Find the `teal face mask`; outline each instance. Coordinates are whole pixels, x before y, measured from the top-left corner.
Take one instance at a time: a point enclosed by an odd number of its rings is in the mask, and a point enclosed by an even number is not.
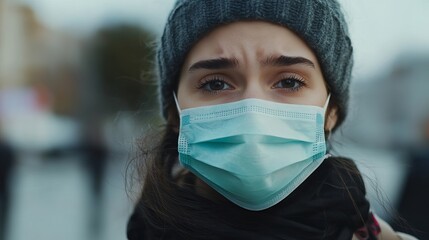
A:
[[[256,211],[266,209],[276,204],[285,198],[303,182],[322,162],[325,158],[326,150],[324,131],[324,117],[329,96],[324,108],[314,106],[277,103],[258,99],[247,99],[230,103],[186,109],[180,112],[180,130],[178,142],[179,161],[183,166],[191,171],[214,189],[232,202],[246,209]]]

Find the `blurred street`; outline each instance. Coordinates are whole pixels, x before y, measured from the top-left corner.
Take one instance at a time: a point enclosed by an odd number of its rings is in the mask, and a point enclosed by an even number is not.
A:
[[[109,157],[100,201],[95,203],[90,186],[90,179],[81,162],[75,157],[68,157],[61,159],[42,160],[30,155],[21,155],[18,159],[20,164],[16,167],[13,179],[14,186],[11,197],[12,202],[10,216],[8,239],[21,240],[31,239],[36,240],[52,239],[73,240],[93,240],[97,239],[112,240],[126,239],[125,234],[126,224],[132,205],[131,200],[127,198],[125,187],[125,169],[128,161],[125,155],[117,154]],[[92,221],[94,217],[99,217],[99,232],[97,232]],[[93,211],[98,208],[98,212]]]

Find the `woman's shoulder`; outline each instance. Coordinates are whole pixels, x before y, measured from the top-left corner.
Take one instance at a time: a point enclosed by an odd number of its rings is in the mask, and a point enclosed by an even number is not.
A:
[[[402,240],[418,240],[418,239],[408,234],[398,232],[397,234],[400,238]]]
[[[336,165],[336,166],[341,165],[349,167],[355,169],[357,169],[357,167],[354,160],[350,158],[343,156],[339,156],[328,153],[325,160],[325,163]]]
[[[145,239],[145,230],[146,226],[144,218],[143,209],[141,205],[141,201],[139,201],[136,205],[133,212],[128,221],[127,226],[127,239],[130,240],[141,240]]]
[[[329,156],[323,164],[326,171],[336,172],[335,176],[339,178],[345,182],[351,181],[358,184],[359,188],[365,192],[365,188],[363,180],[357,167],[353,159],[339,156]],[[408,234],[394,231],[390,225],[382,219],[375,214],[370,213],[367,222],[367,228],[372,230],[372,234],[376,239],[397,240],[418,240],[418,239]],[[353,240],[368,239],[359,237],[359,230],[354,234]]]
[[[129,219],[127,225],[127,229],[126,231],[128,240],[137,240],[154,239],[177,240],[184,240],[181,236],[177,234],[169,228],[164,225],[157,222],[157,218],[153,216],[154,214],[150,209],[146,207],[143,200],[139,200],[136,204],[134,210]]]
[[[344,186],[354,187],[354,186],[358,187],[363,194],[366,194],[364,183],[360,172],[354,160],[346,157],[338,156],[334,156],[329,154],[328,156],[321,165],[315,172],[316,175],[320,175],[326,177],[328,182],[335,184],[339,184]]]
[[[382,219],[374,214],[374,219],[378,226],[379,230],[378,234],[376,235],[377,239],[396,240],[418,240],[418,239],[410,235],[405,233],[397,232],[386,222]]]

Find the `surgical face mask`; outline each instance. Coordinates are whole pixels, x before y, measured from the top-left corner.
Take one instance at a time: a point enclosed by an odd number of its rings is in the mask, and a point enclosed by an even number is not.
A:
[[[180,111],[180,129],[178,143],[179,161],[183,166],[191,171],[214,189],[232,202],[246,209],[255,211],[267,209],[281,201],[293,191],[319,166],[326,157],[326,148],[324,132],[324,118],[329,96],[324,108],[306,105],[285,104],[256,99],[247,99],[235,102],[210,106],[191,108]]]

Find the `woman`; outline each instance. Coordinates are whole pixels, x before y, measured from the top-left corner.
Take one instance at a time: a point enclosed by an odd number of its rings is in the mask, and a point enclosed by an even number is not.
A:
[[[358,170],[351,160],[327,154],[326,141],[331,133],[345,119],[352,62],[352,49],[346,24],[338,3],[334,0],[179,0],[170,15],[157,54],[157,64],[161,89],[160,94],[163,111],[167,124],[158,147],[145,158],[147,170],[142,195],[129,222],[127,234],[130,240],[147,239],[379,239],[402,239],[394,231],[370,212],[363,182]]]

